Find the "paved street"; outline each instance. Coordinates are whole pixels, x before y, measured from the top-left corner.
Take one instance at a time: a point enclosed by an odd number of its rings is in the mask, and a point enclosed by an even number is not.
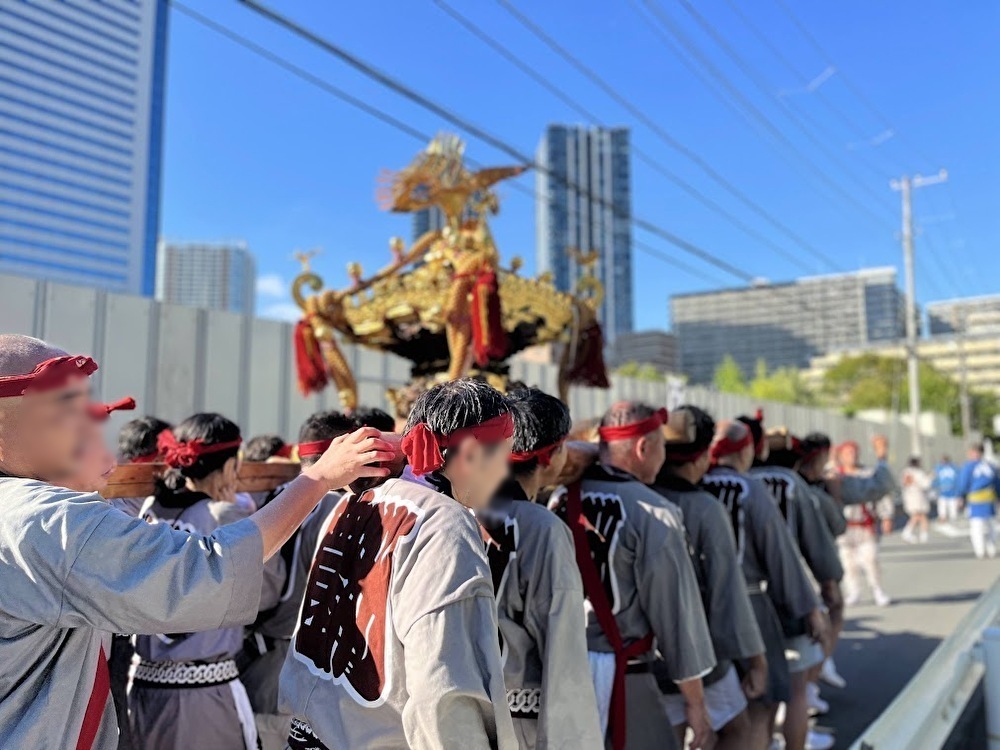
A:
[[[881,555],[885,590],[893,597],[893,604],[885,608],[874,607],[866,595],[861,604],[848,610],[846,626],[836,656],[838,668],[849,684],[845,691],[823,686],[823,696],[831,705],[831,711],[820,723],[837,731],[837,748],[846,748],[886,707],[943,638],[949,635],[979,596],[1000,575],[1000,559],[980,561],[973,557],[964,522],[937,530],[932,522],[931,538],[926,545],[910,545],[902,542],[897,532],[882,544]]]

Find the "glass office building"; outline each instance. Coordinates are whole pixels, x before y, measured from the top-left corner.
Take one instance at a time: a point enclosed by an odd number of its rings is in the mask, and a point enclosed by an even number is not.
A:
[[[153,295],[158,218],[168,10],[166,0],[6,0],[0,4],[0,272],[146,295]]]
[[[627,128],[592,128],[577,126],[551,125],[546,130],[537,151],[537,162],[544,167],[536,172],[536,265],[538,273],[551,272],[557,289],[573,292],[577,278],[584,272],[568,250],[575,248],[583,252],[597,251],[596,276],[605,289],[599,316],[608,341],[633,330],[633,301],[630,160],[630,136]]]

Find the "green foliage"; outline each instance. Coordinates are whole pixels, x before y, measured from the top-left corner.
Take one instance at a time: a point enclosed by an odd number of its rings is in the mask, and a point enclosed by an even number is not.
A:
[[[845,357],[825,374],[822,393],[827,402],[851,413],[866,409],[885,409],[904,412],[908,407],[909,392],[906,360],[899,358],[882,357],[875,354],[865,354],[853,357]],[[950,418],[953,431],[957,433],[961,431],[960,402],[960,388],[957,382],[924,362],[919,362],[921,409],[946,415]],[[974,392],[970,396],[973,428],[987,433],[991,431],[993,414],[1000,413],[1000,403],[994,395]]]
[[[717,390],[724,393],[744,394],[748,392],[748,388],[745,375],[731,354],[726,356],[714,371],[713,384]]]
[[[615,371],[616,374],[621,376],[644,381],[656,381],[661,382],[665,379],[665,375],[659,371],[651,363],[641,364],[635,361],[628,361],[619,366]]]
[[[815,396],[803,380],[800,371],[794,368],[780,368],[769,373],[764,360],[758,360],[755,370],[755,376],[749,386],[749,394],[757,400],[803,405],[814,405],[818,402]]]

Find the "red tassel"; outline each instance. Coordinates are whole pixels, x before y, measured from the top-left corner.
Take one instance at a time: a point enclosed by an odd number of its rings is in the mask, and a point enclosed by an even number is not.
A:
[[[303,319],[296,324],[294,335],[295,357],[299,389],[304,396],[320,391],[328,384],[329,380],[325,362],[323,358],[319,343],[308,320]]]
[[[401,449],[415,475],[420,476],[440,468],[445,464],[440,444],[436,436],[424,422],[416,424],[401,440]]]
[[[568,382],[572,384],[600,388],[609,388],[610,384],[603,355],[604,344],[602,330],[599,323],[595,322],[581,333],[577,341],[575,361],[571,363],[567,373]]]
[[[473,287],[472,296],[472,325],[475,363],[480,367],[484,367],[492,360],[502,359],[508,353],[508,342],[507,335],[502,325],[502,318],[498,280],[495,273],[491,270],[479,274]]]

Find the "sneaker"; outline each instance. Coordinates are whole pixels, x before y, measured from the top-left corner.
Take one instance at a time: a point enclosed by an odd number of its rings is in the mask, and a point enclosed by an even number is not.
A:
[[[845,679],[838,673],[836,666],[832,658],[828,658],[824,663],[819,677],[825,682],[835,688],[842,689],[846,687],[847,683]]]
[[[882,590],[876,590],[874,593],[874,599],[876,606],[880,607],[884,607],[889,606],[892,602],[891,598]]]
[[[806,750],[831,750],[835,744],[835,739],[833,735],[810,730],[807,736],[805,746]]]
[[[905,542],[909,544],[914,544],[917,542],[916,538],[912,533],[908,531],[904,531],[901,535],[901,539]]]
[[[807,683],[807,704],[811,715],[824,715],[828,713],[830,709],[829,703],[824,700],[820,695],[820,687],[815,683]]]
[[[845,606],[853,607],[859,603],[861,598],[859,591],[855,589],[844,598],[844,602]]]
[[[918,541],[921,544],[926,544],[928,541],[928,535],[926,532],[922,532],[919,534]]]

